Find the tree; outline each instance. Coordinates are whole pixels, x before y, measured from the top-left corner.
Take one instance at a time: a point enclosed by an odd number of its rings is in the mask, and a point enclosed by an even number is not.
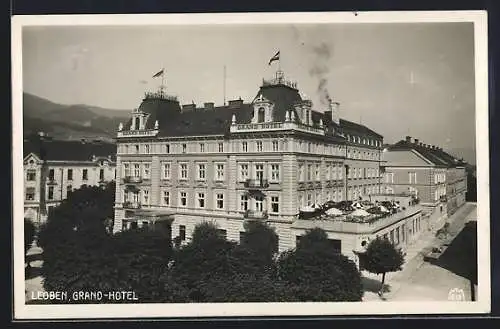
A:
[[[315,228],[307,233],[302,237],[295,250],[289,250],[280,255],[278,262],[278,274],[279,278],[289,284],[293,296],[300,301],[361,301],[363,293],[361,280],[361,276],[354,262],[334,249],[328,239],[326,232],[319,228]]]
[[[25,245],[24,243],[25,249],[24,248],[25,253],[25,257],[26,256],[28,251],[31,247],[34,239],[35,233],[35,227],[33,223],[30,219],[26,218],[24,220],[24,239]],[[28,260],[27,264],[28,268],[30,267],[30,263]],[[27,259],[26,257],[24,258]]]
[[[231,251],[235,249],[236,243],[228,241],[223,237],[215,224],[208,222],[203,222],[196,226],[192,235],[192,240],[187,245],[182,247],[174,253],[173,264],[168,272],[163,277],[164,288],[170,296],[168,301],[183,302],[207,302],[213,300],[216,293],[211,287],[214,279],[224,281],[231,277],[233,273],[231,264],[229,260]]]
[[[379,295],[381,296],[383,293],[385,281],[385,276],[387,272],[391,272],[400,271],[404,262],[405,255],[400,248],[396,248],[389,240],[378,237],[377,239],[371,241],[368,245],[365,253],[360,257],[363,264],[363,268],[368,271],[375,274],[382,274],[381,289],[380,287]]]

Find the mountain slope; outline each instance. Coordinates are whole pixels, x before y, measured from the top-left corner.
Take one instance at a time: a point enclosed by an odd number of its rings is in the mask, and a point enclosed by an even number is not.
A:
[[[23,114],[24,126],[23,128],[25,136],[38,131],[45,131],[54,137],[59,139],[102,138],[108,139],[114,137],[119,123],[128,120],[131,111],[126,110],[114,110],[80,104],[76,105],[64,105],[55,103],[43,98],[27,93],[23,93]]]

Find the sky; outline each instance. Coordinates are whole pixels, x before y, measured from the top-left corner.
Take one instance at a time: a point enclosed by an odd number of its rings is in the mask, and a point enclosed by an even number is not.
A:
[[[106,108],[131,110],[138,107],[145,91],[157,89],[162,79],[151,77],[164,66],[167,93],[179,96],[180,103],[196,103],[213,102],[220,106],[224,99],[224,66],[226,66],[226,100],[241,98],[249,102],[253,100],[263,79],[272,78],[279,66],[283,70],[287,78],[297,82],[300,93],[313,101],[313,108],[318,111],[326,109],[320,104],[325,90],[331,98],[340,103],[340,117],[363,124],[383,135],[385,143],[393,143],[409,135],[427,144],[438,145],[471,163],[475,163],[475,96],[474,73],[474,32],[472,23],[417,23],[307,24],[172,26],[51,26],[23,28],[23,91],[63,104],[84,104]],[[268,61],[279,49],[280,61],[268,66]]]

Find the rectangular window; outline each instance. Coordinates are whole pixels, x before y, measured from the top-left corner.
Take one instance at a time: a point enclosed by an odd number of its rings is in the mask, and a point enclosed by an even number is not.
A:
[[[244,211],[248,210],[248,196],[246,195],[241,195],[240,198],[240,210]]]
[[[265,179],[264,178],[264,165],[262,164],[256,164],[255,167],[255,172],[256,176],[255,178],[259,180]]]
[[[68,169],[67,174],[67,180],[73,180],[73,169]]]
[[[170,167],[170,163],[163,163],[162,168],[162,179],[170,179],[170,174],[171,172]]]
[[[198,193],[198,207],[201,208],[205,208],[205,194],[203,193]]]
[[[27,181],[35,181],[36,179],[36,170],[27,170]]]
[[[187,164],[183,163],[184,164],[180,164],[180,179],[184,180],[188,179],[188,168]]]
[[[228,238],[227,237],[227,231],[223,229],[217,229],[217,231],[220,237],[222,237],[224,239]]]
[[[221,193],[217,193],[216,196],[216,208],[219,209],[224,209],[224,195]]]
[[[182,144],[182,153],[186,153],[187,149],[187,144]]]
[[[299,166],[299,181],[303,182],[304,180],[304,166],[305,165],[301,164]]]
[[[101,168],[99,174],[99,179],[100,181],[104,181],[104,169]]]
[[[275,196],[271,197],[271,212],[274,213],[278,213],[279,211],[279,197]]]
[[[180,206],[182,207],[186,207],[187,205],[187,193],[185,192],[180,192]]]
[[[271,167],[271,180],[274,182],[279,182],[280,178],[280,168],[278,164],[272,164]]]
[[[262,152],[263,150],[263,146],[262,141],[258,141],[257,140],[256,145],[257,152]]]
[[[205,180],[206,178],[206,165],[204,164],[198,164],[198,179],[201,180]]]
[[[316,181],[320,181],[320,164],[316,164],[315,169],[315,179]]]
[[[140,166],[140,164],[134,164],[133,176],[136,177],[140,177],[141,173]]]
[[[224,164],[217,164],[216,167],[216,180],[221,181],[225,180],[224,179]]]
[[[167,144],[165,146],[165,153],[168,154],[170,153],[170,146],[171,145]]]
[[[166,206],[170,205],[170,192],[168,191],[163,191],[163,205],[167,205]]]
[[[224,151],[224,145],[223,143],[219,143],[218,146],[219,153],[223,153]]]
[[[150,164],[146,163],[143,166],[143,177],[146,179],[150,179],[150,175],[151,173],[150,168]]]
[[[278,141],[272,141],[272,148],[274,152],[280,151],[279,150],[279,145]]]
[[[179,228],[179,237],[181,241],[185,241],[186,239],[186,226],[182,225],[180,225]]]
[[[148,154],[150,153],[150,145],[145,145],[145,153]]]
[[[330,164],[326,164],[326,173],[325,178],[327,181],[331,179],[331,173],[332,169]]]
[[[130,175],[130,165],[128,163],[124,163],[123,167],[124,177],[129,177]]]
[[[83,169],[82,174],[82,180],[88,180],[88,169]]]
[[[53,186],[49,186],[48,191],[48,200],[53,200],[54,198],[54,188]]]
[[[307,167],[308,167],[307,174],[307,181],[311,181],[312,179],[312,165],[309,164]]]
[[[50,169],[49,172],[49,180],[52,181],[55,179],[55,171],[54,169]]]
[[[202,143],[199,144],[200,150],[200,151],[202,154],[205,150],[205,145]]]
[[[149,191],[147,190],[143,190],[142,192],[143,200],[143,204],[145,205],[149,205]]]
[[[25,199],[25,200],[29,201],[33,201],[35,197],[35,188],[29,187],[31,188],[26,188]]]
[[[245,140],[245,142],[242,142],[242,152],[248,152],[248,144]]]
[[[245,181],[249,176],[249,165],[247,164],[240,164],[240,181]]]
[[[307,204],[308,206],[312,205],[312,196],[311,194],[307,194]]]

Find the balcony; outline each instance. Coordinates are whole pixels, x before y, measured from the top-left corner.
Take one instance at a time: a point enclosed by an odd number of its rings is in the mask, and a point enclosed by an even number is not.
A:
[[[129,137],[153,137],[157,135],[159,131],[158,129],[155,129],[151,130],[123,130],[118,132],[117,135],[118,138]]]
[[[244,184],[245,187],[247,188],[256,189],[267,188],[269,187],[269,183],[267,179],[247,179]]]
[[[268,214],[267,211],[261,211],[251,210],[247,210],[244,215],[245,220],[246,219],[250,219],[263,220],[268,218]]]
[[[133,202],[127,201],[123,203],[123,208],[128,209],[140,209],[141,207],[140,203],[138,202]]]
[[[137,183],[141,183],[143,181],[142,177],[138,176],[125,176],[123,180],[125,184],[126,183],[130,183],[132,184]]]

